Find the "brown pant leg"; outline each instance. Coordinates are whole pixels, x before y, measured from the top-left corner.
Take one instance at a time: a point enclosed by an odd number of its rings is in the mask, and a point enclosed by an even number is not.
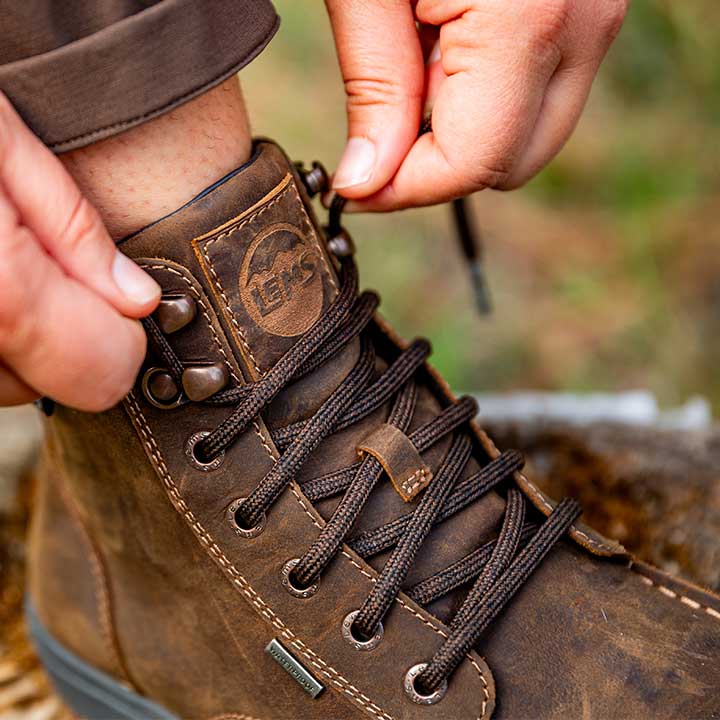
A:
[[[121,132],[178,106],[225,80],[254,58],[268,43],[280,23],[270,0],[49,0],[0,0],[0,90],[5,93],[31,129],[55,152],[69,151]]]

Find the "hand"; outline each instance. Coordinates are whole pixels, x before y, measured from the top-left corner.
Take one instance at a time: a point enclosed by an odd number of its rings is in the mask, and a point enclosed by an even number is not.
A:
[[[62,166],[23,123],[6,98],[0,93],[0,318],[0,405],[21,404],[43,395],[81,410],[100,411],[117,403],[130,388],[145,353],[145,336],[137,319],[153,311],[161,295],[158,284],[117,250],[95,209],[89,204]]]
[[[333,189],[352,200],[347,209],[378,211],[439,203],[488,187],[506,190],[523,185],[558,153],[574,129],[602,59],[623,22],[628,0],[326,0],[347,95],[348,143],[334,178]],[[418,137],[422,116],[432,110],[432,132]]]

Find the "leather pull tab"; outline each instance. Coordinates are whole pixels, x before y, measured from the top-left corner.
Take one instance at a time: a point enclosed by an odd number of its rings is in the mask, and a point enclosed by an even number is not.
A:
[[[390,478],[395,489],[405,502],[413,500],[419,492],[427,486],[432,478],[432,471],[429,466],[425,464],[416,448],[406,434],[392,424],[384,424],[367,436],[356,448],[358,454],[361,458],[366,454],[370,454],[378,460]]]

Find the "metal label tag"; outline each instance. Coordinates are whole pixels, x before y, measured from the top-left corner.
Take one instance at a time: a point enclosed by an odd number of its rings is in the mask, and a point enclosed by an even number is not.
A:
[[[283,668],[311,697],[317,698],[324,689],[323,685],[276,639],[272,639],[265,649],[265,652]]]

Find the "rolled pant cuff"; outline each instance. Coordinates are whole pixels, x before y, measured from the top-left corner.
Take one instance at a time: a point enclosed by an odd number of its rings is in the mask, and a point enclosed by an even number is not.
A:
[[[42,54],[0,65],[0,87],[32,130],[56,153],[68,151],[114,135],[171,110],[217,85],[235,73],[261,52],[278,29],[279,19],[269,0],[165,0],[98,31]]]

